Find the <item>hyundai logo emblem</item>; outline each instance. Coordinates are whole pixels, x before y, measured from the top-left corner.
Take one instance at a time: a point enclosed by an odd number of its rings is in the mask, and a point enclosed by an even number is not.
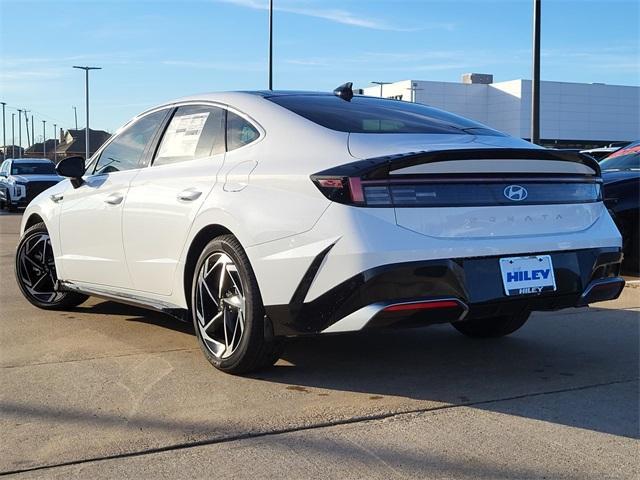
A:
[[[517,185],[508,185],[504,190],[504,196],[508,199],[517,202],[522,201],[526,199],[528,195],[528,191],[524,187]]]

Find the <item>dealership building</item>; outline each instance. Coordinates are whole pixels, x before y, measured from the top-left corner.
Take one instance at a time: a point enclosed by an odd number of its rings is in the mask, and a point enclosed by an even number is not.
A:
[[[544,145],[565,148],[581,148],[601,146],[616,142],[627,142],[640,139],[640,87],[594,83],[590,84],[548,81],[542,81],[540,88],[540,138]],[[407,80],[364,88],[361,92],[366,95],[377,96],[421,103],[446,110],[467,117],[514,136],[529,139],[531,126],[531,81],[521,79],[494,83],[492,74],[464,74],[461,83],[417,80]]]

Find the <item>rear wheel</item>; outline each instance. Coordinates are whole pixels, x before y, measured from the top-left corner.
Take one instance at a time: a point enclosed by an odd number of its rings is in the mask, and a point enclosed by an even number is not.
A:
[[[256,279],[246,254],[237,239],[231,235],[224,235],[213,240],[206,246],[197,262],[192,283],[191,308],[194,325],[200,346],[209,362],[218,369],[228,373],[238,374],[245,373],[273,365],[280,355],[283,343],[280,339],[274,338],[265,322],[264,310]]]
[[[50,238],[44,223],[39,223],[26,230],[19,243],[16,255],[15,266],[16,279],[20,289],[27,300],[37,307],[45,309],[61,309],[74,307],[84,302],[88,297],[79,293],[59,291],[57,289],[57,276]]]
[[[640,271],[640,236],[639,227],[637,219],[637,210],[636,212],[636,216],[625,224],[621,231],[623,238],[623,244],[624,260],[622,265],[623,269],[629,273],[637,275]]]
[[[494,338],[506,336],[514,332],[523,326],[530,316],[529,312],[523,313],[511,316],[503,316],[481,319],[477,319],[452,323],[452,324],[458,331],[467,336],[473,338]]]

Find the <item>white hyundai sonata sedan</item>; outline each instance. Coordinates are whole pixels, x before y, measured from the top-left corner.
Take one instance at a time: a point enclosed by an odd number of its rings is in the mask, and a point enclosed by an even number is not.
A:
[[[25,210],[16,257],[16,278],[25,298],[38,307],[48,309],[73,308],[92,295],[155,309],[193,323],[202,351],[213,365],[224,372],[241,373],[272,365],[282,352],[283,340],[290,336],[448,323],[469,337],[499,337],[521,328],[532,311],[581,306],[618,297],[625,283],[619,276],[622,240],[602,200],[600,168],[594,160],[576,152],[542,149],[467,119],[424,105],[354,95],[348,83],[329,93],[263,91],[208,94],[179,99],[144,112],[127,123],[86,163],[79,157],[66,158],[57,165],[58,173],[68,178],[37,196]]]

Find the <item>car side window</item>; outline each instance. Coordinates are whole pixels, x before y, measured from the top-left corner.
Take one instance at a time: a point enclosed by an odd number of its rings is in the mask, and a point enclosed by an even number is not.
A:
[[[233,150],[253,142],[259,137],[259,131],[249,122],[240,116],[228,110],[227,117],[227,151]]]
[[[0,172],[5,174],[8,175],[9,165],[9,161],[4,161],[0,167]]]
[[[225,151],[225,125],[224,110],[218,107],[206,106],[184,106],[178,108],[171,120],[166,130],[155,158],[153,162],[153,166],[163,165],[192,160],[199,158],[205,158]]]
[[[101,153],[96,165],[94,174],[104,174],[133,169],[140,168],[146,148],[152,139],[167,114],[167,110],[162,110],[145,116],[140,119],[121,133],[111,141]]]

